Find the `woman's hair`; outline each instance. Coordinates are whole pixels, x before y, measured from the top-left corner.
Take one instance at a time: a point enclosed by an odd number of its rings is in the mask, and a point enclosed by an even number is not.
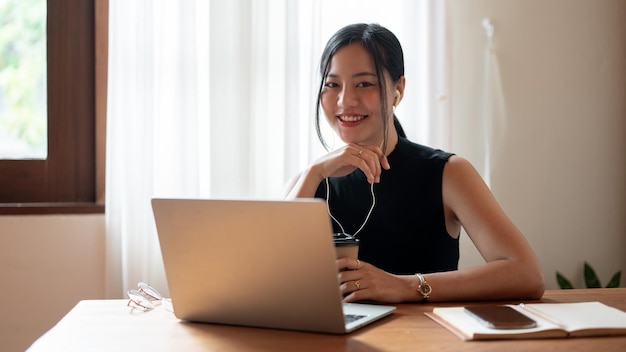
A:
[[[385,96],[387,90],[384,73],[387,72],[390,76],[393,83],[397,83],[404,74],[404,61],[402,48],[398,39],[391,31],[377,24],[360,23],[346,26],[335,33],[329,40],[322,54],[320,65],[321,82],[319,88],[317,99],[315,121],[316,129],[319,140],[328,151],[329,147],[323,137],[320,126],[320,118],[321,96],[331,60],[336,51],[345,46],[359,42],[372,57],[380,90],[381,110],[382,117],[386,116],[388,109],[387,100]],[[388,120],[383,117],[383,142],[382,149],[385,153],[387,146]],[[394,114],[394,125],[400,137],[406,137],[402,127]]]

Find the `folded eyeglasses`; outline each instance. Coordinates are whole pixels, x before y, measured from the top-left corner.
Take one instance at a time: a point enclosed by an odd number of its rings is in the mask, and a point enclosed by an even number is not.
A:
[[[137,289],[131,289],[126,292],[129,298],[128,306],[137,309],[141,309],[145,311],[151,310],[162,303],[163,297],[157,290],[145,283],[139,281]]]

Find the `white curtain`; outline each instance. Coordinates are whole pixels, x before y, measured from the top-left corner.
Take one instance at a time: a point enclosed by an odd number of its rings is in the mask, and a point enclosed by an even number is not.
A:
[[[399,37],[405,52],[407,87],[405,99],[396,111],[410,138],[417,142],[444,148],[448,146],[448,93],[444,2],[404,0],[301,1],[277,0],[110,0],[107,136],[106,251],[106,293],[109,298],[123,297],[125,291],[140,281],[148,282],[167,295],[167,287],[150,204],[152,197],[239,198],[281,198],[285,182],[323,152],[314,131],[313,119],[319,60],[325,41],[340,27],[353,22],[378,22],[391,30]]]

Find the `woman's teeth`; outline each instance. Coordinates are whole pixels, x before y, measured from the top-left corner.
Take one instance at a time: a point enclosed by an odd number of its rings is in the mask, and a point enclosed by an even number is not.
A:
[[[354,122],[362,120],[366,117],[362,115],[358,115],[360,116],[339,116],[340,119],[345,122]]]

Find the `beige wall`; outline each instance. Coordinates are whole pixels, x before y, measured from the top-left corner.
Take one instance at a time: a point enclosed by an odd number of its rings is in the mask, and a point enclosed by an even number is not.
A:
[[[493,189],[505,209],[527,236],[537,252],[544,267],[548,288],[556,288],[554,273],[558,269],[571,278],[580,277],[583,259],[592,262],[604,283],[613,272],[626,268],[626,0],[448,0],[452,26],[453,54],[452,104],[454,139],[453,150],[479,164],[481,159],[472,139],[461,131],[474,131],[480,115],[482,72],[486,37],[480,23],[485,16],[492,20],[496,29],[494,45],[500,64],[507,109],[507,123],[493,173]],[[100,215],[77,215],[73,216],[0,216],[0,276],[2,283],[0,294],[0,339],[3,351],[22,351],[64,315],[79,299],[102,298],[104,293],[104,217]],[[470,243],[463,241],[462,266],[481,262]]]
[[[94,299],[103,298],[104,290],[104,215],[89,215],[51,216],[0,216],[0,276],[2,284],[0,291],[0,351],[23,351],[38,337],[50,328],[81,299]]]
[[[499,63],[506,110],[506,125],[498,137],[502,140],[496,147],[492,178],[492,189],[505,209],[528,238],[539,256],[545,272],[548,288],[556,288],[555,271],[559,270],[574,281],[575,287],[582,287],[582,267],[585,259],[595,267],[602,282],[606,284],[612,274],[621,269],[626,276],[626,2],[622,0],[448,0],[452,26],[453,54],[452,102],[454,139],[454,150],[481,165],[482,155],[467,131],[477,131],[481,115],[483,68],[487,38],[480,21],[488,17],[495,26],[494,49]],[[472,265],[480,260],[469,241],[464,241],[462,265]]]

